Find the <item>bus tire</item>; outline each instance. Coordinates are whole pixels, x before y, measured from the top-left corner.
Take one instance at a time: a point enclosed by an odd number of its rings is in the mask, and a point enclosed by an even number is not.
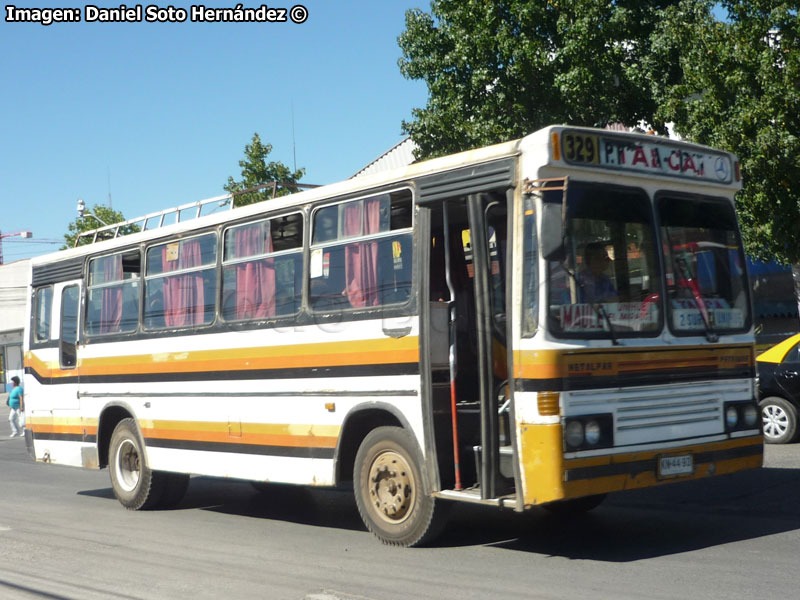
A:
[[[439,502],[429,493],[424,475],[422,457],[415,440],[409,432],[402,428],[385,426],[374,429],[363,439],[356,456],[353,476],[355,500],[361,517],[367,528],[385,544],[408,547],[420,545],[429,542],[439,534],[445,523],[445,503]]]
[[[164,490],[165,480],[164,473],[154,472],[147,466],[143,440],[134,419],[126,418],[119,422],[112,433],[109,451],[109,473],[114,494],[123,506],[130,510],[143,510],[155,507],[161,499]]]
[[[578,498],[553,502],[541,505],[548,511],[556,515],[567,516],[580,514],[588,512],[599,506],[606,499],[606,494],[597,494]]]

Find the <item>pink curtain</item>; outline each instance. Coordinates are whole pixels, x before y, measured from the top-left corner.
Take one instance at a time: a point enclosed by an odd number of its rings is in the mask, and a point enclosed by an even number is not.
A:
[[[204,319],[204,297],[203,278],[201,272],[163,277],[164,313],[165,325],[169,327],[178,327],[190,325],[202,324]],[[162,257],[163,273],[199,266],[202,264],[201,248],[199,240],[188,240],[180,243],[178,259],[170,261],[167,260],[168,245],[162,248]]]
[[[236,302],[235,319],[271,317],[275,315],[275,278],[274,259],[262,259],[236,265]],[[240,258],[272,252],[272,243],[269,223],[262,223],[240,228],[235,233],[234,243],[236,256]]]
[[[122,311],[122,293],[123,291],[121,286],[116,286],[112,288],[106,288],[102,290],[100,321],[100,334],[119,332],[121,323]],[[123,278],[122,267],[122,255],[117,255],[102,258],[103,274],[103,283],[121,282]]]
[[[345,246],[345,264],[346,292],[351,306],[359,308],[379,305],[377,266],[378,242],[358,242]],[[364,200],[364,224],[363,235],[378,233],[380,228],[380,198]],[[354,203],[345,207],[344,212],[344,236],[358,235],[361,230],[361,203]]]

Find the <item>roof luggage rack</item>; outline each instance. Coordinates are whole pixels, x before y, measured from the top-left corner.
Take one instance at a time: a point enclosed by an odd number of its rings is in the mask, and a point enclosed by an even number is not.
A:
[[[91,244],[147,230],[151,230],[211,214],[221,208],[229,210],[235,207],[235,197],[243,194],[271,188],[272,192],[271,197],[264,200],[273,199],[277,196],[279,186],[298,188],[315,188],[319,185],[290,182],[271,182],[246,189],[237,192],[182,205],[91,230],[79,233],[75,241],[74,247]]]

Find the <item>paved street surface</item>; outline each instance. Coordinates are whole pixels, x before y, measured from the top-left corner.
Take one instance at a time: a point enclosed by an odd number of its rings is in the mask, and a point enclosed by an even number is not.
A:
[[[113,497],[106,472],[31,463],[22,438],[8,439],[8,421],[0,422],[0,598],[91,599],[261,598],[314,600],[455,599],[589,599],[593,600],[656,599],[796,599],[800,584],[800,445],[767,448],[766,468],[757,472],[616,495],[591,514],[570,520],[558,519],[539,509],[523,516],[474,506],[457,506],[446,533],[433,548],[400,549],[383,546],[362,527],[350,493],[277,486],[263,494],[245,482],[193,477],[186,498],[175,511],[127,512]]]

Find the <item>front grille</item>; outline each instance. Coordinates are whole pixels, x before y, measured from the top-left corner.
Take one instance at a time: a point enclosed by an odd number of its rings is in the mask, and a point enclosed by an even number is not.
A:
[[[750,382],[739,380],[729,382],[714,382],[572,392],[567,394],[564,400],[565,416],[588,414],[612,413],[614,420],[614,432],[615,446],[620,446],[674,439],[683,439],[698,436],[724,433],[723,408],[724,401],[747,400],[752,397]]]

